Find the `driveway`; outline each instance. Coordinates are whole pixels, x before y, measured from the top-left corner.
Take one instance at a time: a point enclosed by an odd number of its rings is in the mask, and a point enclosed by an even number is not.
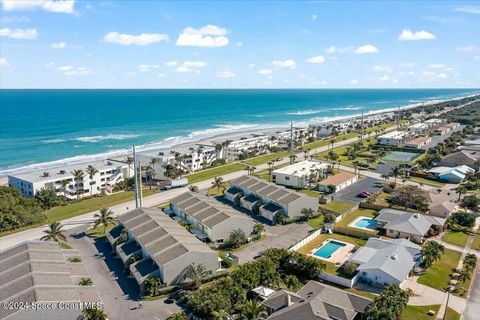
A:
[[[138,297],[139,289],[135,280],[126,277],[123,272],[123,266],[119,259],[114,258],[110,253],[111,248],[107,241],[96,241],[85,234],[86,227],[81,227],[70,230],[68,234],[68,242],[73,248],[78,250],[83,263],[87,269],[94,284],[99,293],[104,305],[104,309],[110,319],[123,320],[151,319],[153,320],[166,319],[173,313],[180,311],[180,308],[174,304],[165,304],[163,299],[152,301],[143,301],[143,308],[138,309]],[[103,258],[98,256],[99,252],[103,254]]]
[[[373,193],[379,192],[383,186],[382,181],[371,177],[366,177],[340,191],[335,194],[334,199],[340,201],[344,201],[357,204],[361,202],[365,198],[360,198],[355,195],[365,191]]]
[[[265,225],[265,235],[263,239],[256,242],[252,243],[237,251],[233,252],[233,255],[237,256],[240,264],[242,264],[252,260],[257,255],[262,251],[268,248],[289,248],[309,235],[310,232],[313,228],[306,223],[293,223],[288,225],[281,225],[273,226]]]

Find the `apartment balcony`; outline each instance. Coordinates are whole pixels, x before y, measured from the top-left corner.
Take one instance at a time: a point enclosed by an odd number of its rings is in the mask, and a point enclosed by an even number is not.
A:
[[[137,255],[141,255],[141,248],[139,244],[134,240],[133,239],[131,240],[126,242],[120,246],[119,245],[116,249],[119,257],[125,265],[128,265],[129,260],[132,256]]]
[[[262,216],[270,220],[270,221],[274,221],[274,218],[276,214],[283,211],[284,210],[280,207],[272,203],[270,203],[260,207],[259,212]]]
[[[160,274],[159,269],[154,260],[149,257],[146,257],[130,265],[130,271],[133,276],[139,285],[141,286],[148,277],[158,277]]]
[[[248,210],[252,211],[255,204],[260,202],[261,200],[261,198],[255,195],[251,194],[250,195],[240,198],[240,206]]]
[[[121,234],[124,229],[123,226],[119,225],[118,225],[106,233],[106,237],[109,242],[112,246],[113,247],[119,238]]]

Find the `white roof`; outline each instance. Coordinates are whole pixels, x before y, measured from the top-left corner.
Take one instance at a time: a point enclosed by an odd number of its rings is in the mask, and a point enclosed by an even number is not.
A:
[[[303,176],[307,174],[307,175],[311,173],[310,170],[315,170],[322,169],[328,166],[326,163],[314,160],[306,160],[290,165],[286,167],[275,170],[271,173],[276,174],[282,174],[299,176]]]
[[[400,139],[407,135],[408,133],[404,131],[391,131],[393,132],[389,132],[378,137],[380,139]]]
[[[253,289],[251,290],[254,292],[260,295],[260,296],[267,297],[274,293],[275,291],[267,287],[263,286],[260,286]]]

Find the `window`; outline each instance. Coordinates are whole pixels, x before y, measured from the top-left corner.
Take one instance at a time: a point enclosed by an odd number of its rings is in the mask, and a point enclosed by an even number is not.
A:
[[[289,180],[289,179],[288,175],[286,178],[285,176],[285,180]]]

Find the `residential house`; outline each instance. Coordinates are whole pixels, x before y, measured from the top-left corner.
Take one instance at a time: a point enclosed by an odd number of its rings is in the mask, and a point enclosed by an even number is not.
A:
[[[106,237],[125,266],[125,270],[129,271],[139,285],[142,292],[144,292],[146,279],[153,277],[160,279],[164,285],[171,285],[183,282],[186,278],[186,270],[191,264],[203,265],[207,272],[215,272],[219,267],[218,256],[216,252],[211,249],[183,227],[159,209],[147,208],[137,208],[118,217],[119,225],[108,231]]]
[[[38,320],[42,319],[55,320],[75,320],[81,316],[82,309],[75,307],[83,303],[85,307],[102,307],[102,302],[95,285],[87,286],[78,285],[82,278],[91,279],[83,263],[70,261],[70,259],[80,257],[79,252],[72,249],[62,249],[57,242],[49,241],[26,241],[9,248],[3,248],[0,252],[0,302],[2,306],[15,306],[11,308],[0,308],[0,319],[9,319]],[[40,307],[42,303],[55,305],[56,309],[46,308],[29,308],[35,303]],[[59,308],[61,304],[71,308]]]
[[[348,172],[340,172],[323,180],[318,183],[318,190],[325,192],[332,192],[331,186],[335,186],[335,192],[342,190],[349,186],[358,181],[358,175]]]
[[[409,148],[420,149],[423,147],[424,147],[432,141],[432,138],[428,136],[421,136],[423,137],[418,137],[412,140],[408,141],[405,145],[405,147]]]
[[[456,205],[453,200],[447,200],[443,194],[431,193],[426,194],[429,204],[429,208],[428,215],[446,219],[456,210]]]
[[[440,126],[435,129],[434,134],[439,135],[443,135],[451,131],[451,128],[446,126]]]
[[[384,134],[377,137],[377,144],[381,145],[392,146],[398,147],[403,145],[407,139],[411,136],[411,132],[403,131],[393,131]]]
[[[383,239],[370,237],[365,246],[360,248],[349,258],[349,262],[360,265],[357,268],[359,280],[365,282],[370,285],[382,287],[391,284],[400,285],[408,278],[410,271],[419,265],[421,258],[421,247],[405,239]]]
[[[212,197],[189,191],[182,194],[170,200],[170,206],[176,215],[182,218],[187,223],[193,227],[192,232],[201,240],[208,240],[216,243],[220,243],[228,239],[233,230],[240,229],[244,231],[247,237],[252,233],[254,223],[251,218],[224,204]]]
[[[224,153],[224,157],[229,161],[239,160],[243,154],[248,152],[253,151],[258,154],[264,153],[269,150],[267,148],[272,145],[272,141],[269,136],[261,134],[251,134],[253,135],[242,137],[237,140],[231,141],[226,148],[226,150]]]
[[[375,219],[377,223],[377,227],[385,230],[387,236],[393,238],[403,238],[410,239],[417,243],[422,243],[427,235],[428,237],[428,231],[434,226],[441,227],[445,224],[446,220],[442,218],[399,210],[387,208],[383,208],[379,213]]]
[[[480,151],[461,150],[457,152],[452,153],[443,157],[439,163],[440,166],[455,167],[464,165],[469,167],[473,169],[477,169],[475,164],[480,158]]]
[[[238,190],[241,190],[241,197],[239,201],[240,206],[258,214],[271,221],[275,221],[275,214],[282,214],[290,218],[300,217],[302,209],[312,209],[315,213],[318,209],[318,199],[286,188],[263,180],[253,176],[244,175],[231,181],[231,188],[225,191],[225,199],[231,199],[239,194]]]
[[[272,320],[293,320],[302,319],[306,320],[313,319],[339,319],[346,320],[361,319],[368,307],[372,304],[372,300],[346,291],[311,280],[296,293],[285,290],[279,290],[272,294],[262,303],[271,314],[267,319]]]
[[[305,160],[288,166],[281,168],[272,171],[272,182],[275,182],[277,184],[295,188],[302,189],[307,187],[312,184],[315,184],[319,176],[323,176],[325,171],[329,166],[328,164],[317,160]]]
[[[128,177],[133,175],[133,171],[125,162],[111,159],[103,161],[97,161],[87,164],[83,164],[66,166],[11,175],[8,176],[8,180],[9,186],[17,189],[21,192],[22,196],[30,198],[35,196],[38,191],[43,188],[53,190],[59,196],[63,196],[69,199],[73,199],[100,194],[104,191],[108,193],[113,192],[116,184]],[[89,164],[98,170],[91,178],[85,170]],[[83,177],[77,180],[72,173],[76,170],[83,170]],[[66,186],[62,185],[65,180]]]
[[[465,140],[464,139],[463,144],[468,147],[469,146],[479,146],[480,148],[480,138],[478,138],[476,139]]]
[[[427,173],[432,174],[437,180],[453,183],[462,183],[468,173],[476,172],[475,170],[465,165],[454,167],[446,167],[442,166],[433,168],[427,171]]]
[[[444,126],[450,128],[451,132],[452,131],[456,129],[460,126],[460,123],[456,122],[452,122],[447,124]]]
[[[423,122],[419,122],[412,125],[408,126],[407,130],[413,132],[411,133],[417,134],[417,135],[426,133],[429,129],[430,128],[429,124]]]

